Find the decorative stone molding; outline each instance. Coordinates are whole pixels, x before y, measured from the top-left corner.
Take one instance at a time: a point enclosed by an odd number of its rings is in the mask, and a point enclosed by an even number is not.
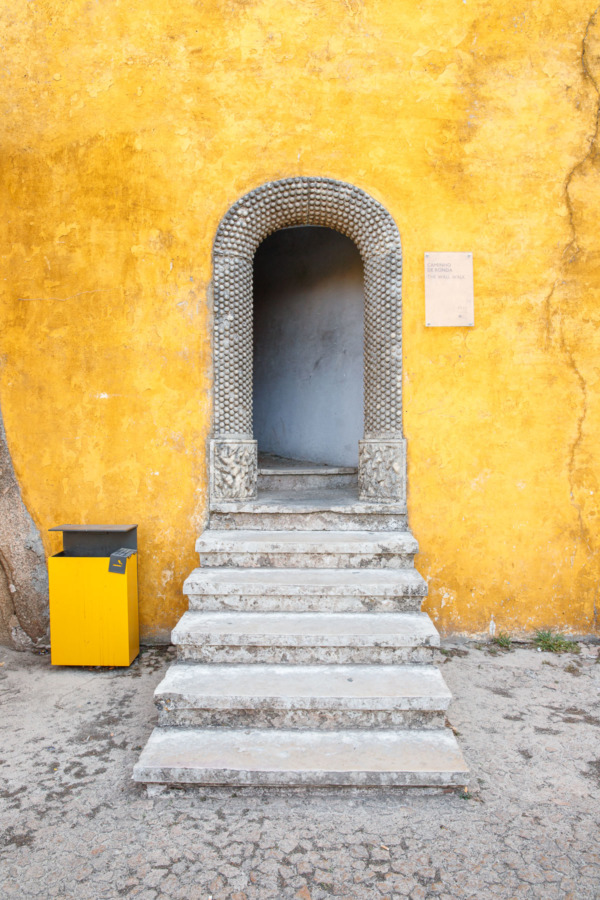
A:
[[[210,446],[211,498],[215,500],[246,500],[255,498],[257,494],[257,442],[253,440],[212,440]]]
[[[215,378],[214,399],[215,421],[215,437],[236,434],[252,435],[252,335],[253,301],[252,291],[253,261],[225,255],[214,257],[214,368]]]
[[[390,500],[406,502],[406,443],[405,439],[393,440],[379,440],[368,439],[359,442],[359,496],[361,500]]]
[[[319,177],[294,177],[264,184],[244,196],[231,207],[219,225],[213,249],[214,281],[214,437],[217,442],[234,442],[252,438],[252,272],[254,253],[261,242],[270,234],[282,228],[301,225],[325,226],[343,233],[355,243],[363,260],[365,281],[364,412],[366,437],[376,435],[385,441],[402,439],[402,255],[400,235],[393,219],[383,206],[363,191],[347,183]],[[256,481],[251,472],[245,481],[239,471],[234,478],[228,477],[222,464],[220,474],[211,476],[214,499],[241,499]],[[364,475],[366,497],[400,496],[399,475],[390,475],[379,490],[367,487],[373,480]],[[242,464],[240,452],[229,458],[236,467]]]

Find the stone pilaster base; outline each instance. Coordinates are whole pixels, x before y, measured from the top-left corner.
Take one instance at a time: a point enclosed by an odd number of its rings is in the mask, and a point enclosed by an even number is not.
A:
[[[250,439],[217,439],[210,442],[210,490],[211,500],[245,500],[257,498],[257,441]]]
[[[366,439],[359,442],[359,496],[361,500],[381,501],[390,500],[406,502],[406,439],[387,440],[383,439]]]

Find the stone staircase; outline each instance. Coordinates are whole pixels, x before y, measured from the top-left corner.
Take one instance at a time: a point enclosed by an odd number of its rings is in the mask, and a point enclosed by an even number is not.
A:
[[[454,735],[443,725],[451,696],[432,658],[440,639],[429,617],[420,610],[427,586],[412,564],[418,545],[406,525],[406,510],[401,504],[358,501],[355,470],[269,460],[259,469],[259,495],[256,501],[212,503],[209,527],[196,542],[201,564],[184,583],[190,606],[171,635],[178,657],[155,692],[159,722],[133,771],[135,780],[150,784],[301,786],[446,786],[466,784],[468,772]]]

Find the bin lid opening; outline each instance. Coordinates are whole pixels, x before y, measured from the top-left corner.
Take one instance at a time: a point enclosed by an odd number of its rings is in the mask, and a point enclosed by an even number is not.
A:
[[[137,528],[137,524],[115,525],[85,525],[65,524],[63,525],[50,528],[49,531],[70,532],[91,532],[100,533],[127,532]]]
[[[137,524],[115,525],[100,524],[96,525],[84,525],[66,524],[52,528],[48,531],[63,532],[63,549],[66,556],[109,556],[116,551],[122,548],[137,550]]]

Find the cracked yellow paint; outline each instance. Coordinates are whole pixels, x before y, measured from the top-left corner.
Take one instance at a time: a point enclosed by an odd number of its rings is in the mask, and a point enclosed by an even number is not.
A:
[[[209,282],[211,245],[219,220],[236,198],[264,181],[297,174],[326,175],[356,184],[381,201],[399,223],[405,255],[404,311],[405,427],[409,450],[410,521],[422,549],[417,563],[431,586],[427,607],[441,628],[475,633],[495,627],[516,632],[547,624],[592,633],[600,578],[598,550],[598,449],[600,445],[600,173],[597,144],[600,29],[593,4],[577,0],[455,0],[417,4],[403,0],[148,0],[142,5],[120,0],[5,0],[0,11],[3,57],[0,125],[2,161],[0,400],[14,464],[27,505],[41,530],[64,521],[140,523],[140,607],[143,638],[165,637],[184,609],[181,583],[196,561],[193,546],[206,509],[205,442],[210,422]],[[476,322],[474,329],[425,329],[422,253],[434,250],[468,250],[474,253]],[[58,549],[45,534],[47,552]]]

